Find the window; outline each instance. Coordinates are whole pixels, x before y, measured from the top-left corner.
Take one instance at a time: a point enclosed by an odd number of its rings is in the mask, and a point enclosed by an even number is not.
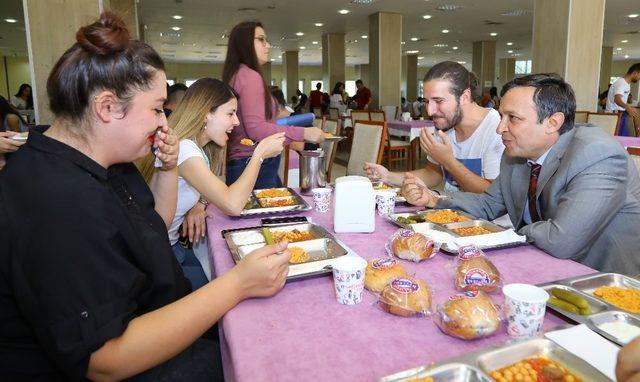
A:
[[[185,84],[188,88],[189,87],[198,80],[194,79],[188,79],[186,81],[185,79]]]
[[[354,80],[347,80],[349,81],[345,81],[345,90],[350,97],[353,97],[355,94],[357,90]]]
[[[424,97],[423,92],[423,82],[424,81],[420,80],[418,82],[417,88],[418,86],[417,97]]]
[[[304,93],[304,80],[299,80],[298,83],[298,90],[299,90]]]
[[[530,74],[532,70],[531,65],[532,67],[532,61],[530,60],[517,60],[515,63],[515,74],[518,75],[526,74]]]
[[[609,84],[612,84],[620,78],[620,77],[615,76],[617,77],[612,76],[611,78],[610,76],[610,80]]]
[[[316,90],[316,84],[320,83],[321,87],[321,91],[326,92],[328,92],[328,90],[324,88],[323,81],[321,80],[311,80],[311,89],[312,91]]]
[[[170,86],[174,85],[175,81],[172,79],[167,79],[166,81],[169,86]]]

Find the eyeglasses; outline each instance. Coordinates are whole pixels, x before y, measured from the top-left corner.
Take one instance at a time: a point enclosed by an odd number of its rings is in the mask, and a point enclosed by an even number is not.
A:
[[[263,36],[259,36],[261,37],[256,37],[253,39],[260,41],[262,45],[266,47],[267,46],[271,46],[271,43]]]

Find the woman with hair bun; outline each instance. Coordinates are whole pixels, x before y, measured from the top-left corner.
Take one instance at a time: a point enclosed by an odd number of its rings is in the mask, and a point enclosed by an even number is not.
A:
[[[285,242],[255,250],[234,268],[192,293],[172,252],[166,232],[176,210],[178,140],[167,124],[162,107],[167,94],[163,61],[149,45],[131,39],[123,21],[107,11],[93,24],[80,28],[76,36],[77,42],[58,59],[47,81],[47,93],[55,119],[51,126],[31,129],[28,139],[0,174],[0,241],[5,247],[0,253],[0,352],[0,374],[4,380],[106,380],[173,381],[222,380],[217,342],[201,337],[224,314],[245,298],[271,296],[283,287],[288,271],[289,254]],[[132,162],[155,149],[158,162],[149,187]]]
[[[275,133],[284,132],[286,137],[285,144],[304,141],[318,143],[325,139],[321,129],[315,127],[307,128],[291,126],[280,126],[274,123],[278,108],[277,103],[273,100],[262,75],[260,67],[269,61],[270,44],[267,38],[265,30],[260,22],[252,21],[245,21],[235,26],[230,33],[227,54],[223,69],[223,81],[231,85],[239,95],[238,117],[240,122],[239,126],[233,131],[230,137],[226,177],[227,185],[234,183],[240,176],[253,157],[259,154],[254,151],[254,146],[243,145],[241,141],[248,138],[254,141],[259,141]],[[262,164],[255,188],[281,187],[282,183],[278,176],[278,172],[280,157],[266,158],[258,157]]]

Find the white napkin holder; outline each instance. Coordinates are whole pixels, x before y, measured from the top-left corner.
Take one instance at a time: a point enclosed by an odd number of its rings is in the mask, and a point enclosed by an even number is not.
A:
[[[408,112],[403,112],[401,116],[402,121],[407,122],[411,121],[411,114]]]
[[[334,206],[334,231],[337,233],[370,233],[375,231],[375,197],[373,187],[371,182],[368,178],[360,176],[344,176],[336,179],[335,183]]]

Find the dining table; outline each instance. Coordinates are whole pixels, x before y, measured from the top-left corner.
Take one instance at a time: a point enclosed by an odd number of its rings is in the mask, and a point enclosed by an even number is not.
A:
[[[422,317],[398,317],[383,311],[377,302],[378,296],[366,290],[362,303],[354,305],[342,305],[337,302],[331,273],[323,276],[287,282],[280,292],[270,298],[252,298],[243,301],[226,313],[219,322],[219,329],[225,381],[374,381],[381,377],[403,370],[444,360],[448,358],[509,341],[504,325],[492,336],[478,340],[466,341],[443,334],[436,325],[434,315]],[[517,283],[537,284],[596,272],[591,268],[571,260],[558,259],[530,245],[484,251],[500,272],[502,284]],[[335,237],[349,252],[367,259],[389,256],[384,247],[398,227],[384,217],[376,215],[375,231],[371,233],[334,233],[333,208],[325,213],[306,211],[298,214],[323,227]],[[440,251],[433,258],[417,263],[399,260],[409,274],[425,281],[433,293],[432,309],[456,293],[453,275],[455,256]],[[221,232],[225,229],[260,226],[260,217],[246,218],[228,217],[210,205],[207,225],[209,253],[214,274],[222,275],[234,266],[234,261]],[[543,325],[545,331],[564,325],[568,322],[548,310]],[[398,204],[395,211],[412,211],[415,207]],[[491,297],[498,306],[504,301],[500,292]],[[303,196],[311,206],[312,197]]]

